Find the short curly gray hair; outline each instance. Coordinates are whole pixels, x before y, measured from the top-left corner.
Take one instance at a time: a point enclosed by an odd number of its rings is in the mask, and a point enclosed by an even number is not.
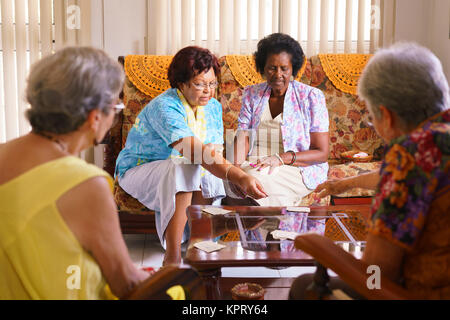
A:
[[[111,111],[108,107],[114,102],[122,88],[124,79],[124,73],[120,64],[109,57],[104,51],[89,47],[68,47],[42,59],[32,66],[27,82],[26,97],[31,106],[26,114],[34,132],[45,132],[57,134],[63,134],[75,131],[85,122],[89,113],[95,109],[101,110],[105,115]]]
[[[402,42],[385,49],[381,49],[370,59],[359,80],[358,91],[359,96],[368,103],[369,107],[378,119],[380,115],[379,107],[384,106],[395,113],[405,128],[414,128],[430,117],[449,108],[449,86],[443,71],[441,63],[437,57],[428,49],[413,43]]]

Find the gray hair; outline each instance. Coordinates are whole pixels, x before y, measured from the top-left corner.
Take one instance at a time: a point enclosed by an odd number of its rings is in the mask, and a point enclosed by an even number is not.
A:
[[[124,79],[124,72],[119,63],[111,59],[104,51],[89,47],[68,47],[42,59],[32,66],[27,82],[26,97],[31,106],[26,115],[34,131],[61,134],[72,132],[79,128],[87,119],[89,113],[93,110],[97,109],[107,114],[111,111],[108,107],[114,102],[122,88]]]
[[[449,108],[449,86],[438,58],[428,49],[413,43],[398,43],[388,48],[379,50],[369,61],[360,78],[358,88],[358,95],[367,102],[369,107],[378,119],[380,115],[379,106],[384,106],[397,115],[404,128],[414,128],[430,117]]]

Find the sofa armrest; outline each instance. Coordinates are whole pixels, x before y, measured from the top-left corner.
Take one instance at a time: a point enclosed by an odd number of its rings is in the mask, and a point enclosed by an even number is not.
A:
[[[369,289],[367,285],[367,280],[370,275],[367,272],[368,265],[364,262],[355,258],[355,257],[338,246],[331,240],[317,234],[305,234],[298,236],[295,240],[295,247],[305,252],[315,258],[321,265],[334,271],[339,277],[342,280],[350,286],[360,294],[369,299],[382,300],[393,300],[414,299],[414,296],[402,287],[380,274],[381,289]]]
[[[104,144],[104,154],[103,169],[107,172],[112,176],[114,176],[115,167],[117,158],[122,148],[122,134],[123,114],[123,110],[117,116],[117,122],[107,133],[101,144]]]
[[[112,176],[114,176],[116,161],[118,155],[122,148],[122,137],[123,115],[123,109],[117,116],[116,114],[117,120],[107,133],[101,143],[105,145],[104,147],[103,168],[106,171]],[[118,62],[123,66],[124,64],[124,57],[119,55]],[[119,96],[120,100],[123,101],[124,94],[122,89]]]

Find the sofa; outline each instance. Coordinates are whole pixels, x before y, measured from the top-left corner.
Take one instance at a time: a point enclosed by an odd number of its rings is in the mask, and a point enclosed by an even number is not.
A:
[[[359,99],[356,93],[357,82],[361,72],[371,55],[353,54],[323,54],[307,58],[304,66],[297,76],[297,80],[322,90],[325,96],[330,120],[329,134],[330,138],[329,169],[328,178],[340,178],[357,175],[379,168],[383,147],[383,141],[367,123],[368,111],[363,101]],[[133,55],[119,58],[124,66],[126,78],[121,96],[125,107],[116,125],[112,127],[105,140],[104,169],[112,175],[114,174],[115,161],[118,154],[125,144],[127,135],[140,111],[156,96],[169,88],[166,72],[171,60],[172,56],[142,56]],[[229,143],[232,138],[229,129],[237,129],[237,120],[241,106],[241,99],[244,87],[263,81],[260,75],[256,72],[252,55],[230,55],[219,58],[220,70],[218,77],[219,84],[215,97],[222,103],[224,131],[229,133],[223,138]],[[114,197],[117,204],[123,233],[156,233],[154,213],[121,189],[116,179],[114,189]],[[303,205],[351,204],[370,203],[373,191],[361,189],[354,189],[350,191],[331,198],[318,199],[317,195],[313,193],[304,199]],[[342,153],[355,150],[363,151],[373,156],[370,162],[357,162],[342,158]]]

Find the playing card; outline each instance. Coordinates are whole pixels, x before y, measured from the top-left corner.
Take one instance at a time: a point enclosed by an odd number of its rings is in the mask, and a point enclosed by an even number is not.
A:
[[[227,210],[220,208],[210,207],[212,208],[203,208],[202,211],[213,215],[223,215],[228,213],[232,213],[234,211],[228,210]]]
[[[303,207],[297,206],[299,207],[287,207],[286,209],[287,211],[296,212],[305,212],[309,213],[310,212],[310,208],[308,207]]]
[[[201,241],[203,242],[198,242],[194,244],[194,248],[195,246],[196,248],[209,253],[215,251],[220,250],[226,247],[225,245],[220,244],[210,241]]]
[[[288,239],[291,240],[295,240],[295,238],[299,235],[300,235],[299,233],[286,231],[282,230],[275,230],[271,232],[271,233],[274,239],[284,240]]]

